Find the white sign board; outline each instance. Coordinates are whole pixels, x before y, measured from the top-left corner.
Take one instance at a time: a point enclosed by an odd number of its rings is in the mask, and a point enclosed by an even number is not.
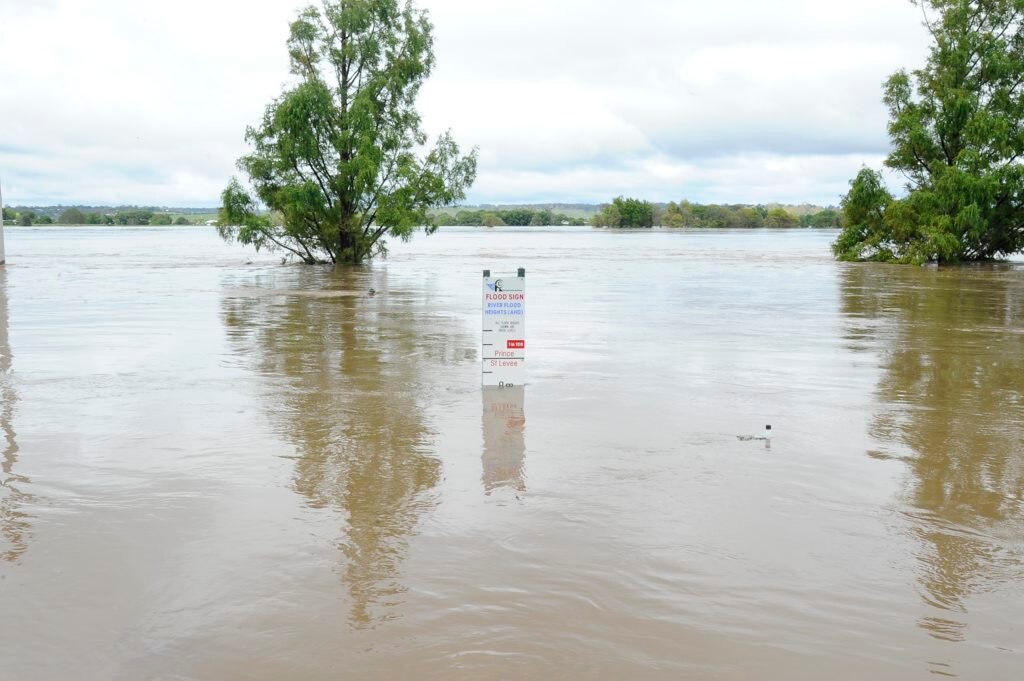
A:
[[[520,270],[517,276],[490,276],[490,271],[485,271],[483,280],[482,373],[482,384],[486,386],[516,386],[525,384],[525,312],[526,308],[525,291],[525,270]]]

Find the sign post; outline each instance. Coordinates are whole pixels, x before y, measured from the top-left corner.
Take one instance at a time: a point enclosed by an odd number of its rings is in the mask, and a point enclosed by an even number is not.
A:
[[[525,381],[525,352],[526,348],[525,331],[525,269],[519,268],[517,276],[506,276],[492,277],[489,270],[483,271],[482,360],[482,385],[487,386],[511,387],[523,385]]]
[[[2,191],[0,191],[0,265],[5,264],[6,260],[5,254],[4,235],[3,205],[2,195]]]

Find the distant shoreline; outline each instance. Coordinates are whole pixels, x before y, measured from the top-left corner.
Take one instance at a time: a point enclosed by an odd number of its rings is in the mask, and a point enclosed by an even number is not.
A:
[[[669,227],[719,228],[802,227],[838,227],[839,211],[833,206],[824,207],[811,204],[784,204],[776,202],[761,204],[702,204],[686,201],[665,203],[631,200],[646,207],[648,215],[646,220],[616,220],[605,214],[610,204],[558,203],[466,205],[429,209],[425,216],[437,227],[462,226],[605,226],[611,223],[641,227],[657,224]],[[180,207],[60,205],[35,206],[9,205],[4,207],[4,226],[60,225],[65,226],[155,226],[186,225],[213,226],[220,215],[217,207],[184,208]]]
[[[438,227],[439,231],[460,230],[485,230],[491,232],[553,232],[558,231],[585,232],[598,231],[632,233],[657,232],[680,232],[684,231],[697,232],[802,232],[813,231],[818,232],[839,231],[839,228],[830,226],[822,227],[771,227],[767,226],[745,227],[659,226],[634,228],[630,227],[597,227],[590,225],[553,225],[535,226],[505,225],[490,227],[483,225],[451,225]],[[147,225],[47,224],[20,225],[8,223],[4,225],[4,229],[31,230],[140,230],[162,231],[185,230],[216,230],[216,226],[203,224],[177,225]]]

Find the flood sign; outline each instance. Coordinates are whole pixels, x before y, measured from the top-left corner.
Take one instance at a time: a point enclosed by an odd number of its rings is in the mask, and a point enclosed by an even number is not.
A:
[[[489,269],[483,272],[482,356],[482,385],[487,386],[516,386],[525,384],[525,357],[526,347],[525,324],[525,270],[520,268],[517,275],[503,276],[491,276]]]

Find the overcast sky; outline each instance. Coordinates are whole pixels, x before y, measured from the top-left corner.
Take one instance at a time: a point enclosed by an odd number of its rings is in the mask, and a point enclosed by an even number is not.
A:
[[[879,166],[887,150],[886,115],[880,101],[882,80],[899,67],[920,65],[927,45],[919,11],[905,0],[419,0],[435,24],[437,68],[421,94],[420,107],[431,135],[450,128],[461,145],[480,148],[479,174],[468,203],[601,202],[621,193],[659,201],[835,203],[861,165]],[[303,0],[173,0],[0,0],[0,171],[6,204],[147,204],[177,206],[214,206],[245,148],[243,133],[287,80],[287,25]]]

